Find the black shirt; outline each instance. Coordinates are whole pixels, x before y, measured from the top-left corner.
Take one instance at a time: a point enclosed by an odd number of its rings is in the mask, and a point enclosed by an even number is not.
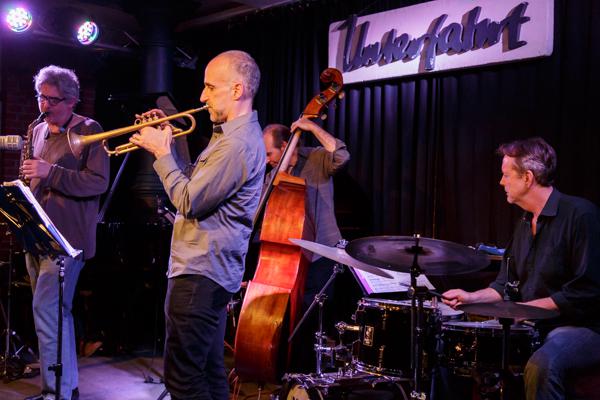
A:
[[[509,282],[518,281],[518,294],[513,300],[525,302],[550,296],[559,308],[561,316],[551,321],[542,321],[547,326],[569,325],[586,326],[600,333],[600,218],[597,207],[585,199],[564,195],[554,188],[538,218],[536,233],[533,237],[531,227],[532,213],[526,212],[520,220],[516,228],[511,242],[507,248],[499,275],[490,286],[504,296],[504,286],[507,280],[507,263]]]

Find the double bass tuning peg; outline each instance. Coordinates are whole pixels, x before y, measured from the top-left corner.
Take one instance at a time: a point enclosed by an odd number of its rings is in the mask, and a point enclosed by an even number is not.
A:
[[[338,94],[338,99],[341,100],[345,97],[345,93],[346,92],[342,91]]]
[[[322,114],[321,116],[320,114],[320,119],[322,120],[326,120],[327,116],[327,114]]]

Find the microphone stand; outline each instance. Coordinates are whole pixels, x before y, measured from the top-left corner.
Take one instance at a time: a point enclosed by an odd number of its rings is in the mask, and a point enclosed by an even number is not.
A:
[[[58,313],[57,336],[57,348],[56,363],[48,367],[49,371],[54,371],[55,375],[55,399],[61,399],[61,384],[63,368],[62,359],[62,349],[63,327],[63,308],[64,286],[64,278],[65,274],[64,257],[61,255],[58,259],[59,266],[58,279],[59,284],[58,291]]]

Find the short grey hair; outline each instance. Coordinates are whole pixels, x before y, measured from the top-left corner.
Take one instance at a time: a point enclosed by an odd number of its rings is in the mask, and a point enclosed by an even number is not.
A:
[[[238,50],[231,50],[221,53],[218,57],[222,56],[227,57],[233,70],[239,74],[242,78],[245,90],[247,90],[251,98],[254,98],[258,90],[261,76],[259,68],[254,59],[246,52]]]
[[[506,156],[514,158],[516,169],[521,175],[530,170],[539,184],[546,187],[551,186],[554,182],[557,163],[557,158],[556,153],[552,146],[543,139],[539,137],[534,137],[503,144],[497,149],[497,153],[502,156]]]
[[[69,99],[73,99],[79,102],[80,87],[78,78],[73,70],[68,69],[53,65],[49,65],[41,69],[34,77],[34,83],[36,92],[39,94],[41,89],[41,85],[44,84],[55,86],[61,94],[63,96]]]

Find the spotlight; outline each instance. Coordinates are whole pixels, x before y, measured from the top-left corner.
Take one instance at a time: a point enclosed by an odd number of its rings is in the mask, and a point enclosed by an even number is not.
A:
[[[89,45],[93,43],[98,38],[99,34],[99,29],[98,25],[94,22],[90,20],[87,20],[79,26],[77,33],[77,38],[79,42],[83,45]]]
[[[32,21],[32,16],[30,12],[24,8],[20,7],[16,7],[9,10],[6,16],[6,22],[11,30],[15,32],[20,33],[25,31],[31,27]]]

